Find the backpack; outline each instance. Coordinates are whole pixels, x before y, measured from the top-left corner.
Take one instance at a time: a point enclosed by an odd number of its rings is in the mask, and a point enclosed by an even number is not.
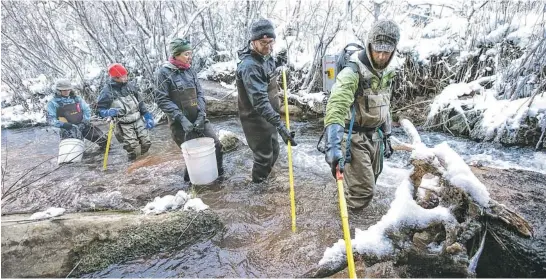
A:
[[[364,47],[356,43],[349,43],[343,48],[337,56],[336,65],[336,76],[347,66],[351,66],[348,63],[349,60],[351,55],[356,52],[364,49]]]
[[[358,66],[354,63],[349,63],[350,56],[356,52],[364,49],[364,47],[356,43],[349,43],[343,48],[337,56],[336,65],[336,71],[335,75],[339,74],[345,67],[350,67],[356,72],[358,72]],[[322,144],[322,140],[324,136],[325,130],[324,130],[320,137],[316,147],[318,151],[324,154],[325,152],[325,146],[320,144]],[[352,126],[354,122],[354,116],[355,114],[353,105],[351,107],[352,113],[352,117],[351,121],[350,130],[352,130]],[[325,109],[329,98],[329,94],[323,98],[323,103]],[[354,93],[357,94],[358,90]]]
[[[364,47],[356,43],[348,43],[336,56],[336,60],[334,78],[335,79],[340,72],[346,67],[352,67],[353,71],[358,72],[358,67],[355,63],[349,62],[350,57],[353,53],[362,50],[366,49]],[[331,92],[326,92],[322,102],[323,107],[326,108],[327,103]]]

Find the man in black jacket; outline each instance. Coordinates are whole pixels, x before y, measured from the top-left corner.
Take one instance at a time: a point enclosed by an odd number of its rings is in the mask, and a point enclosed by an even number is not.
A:
[[[249,146],[253,152],[254,162],[252,173],[252,181],[258,183],[267,179],[279,155],[278,132],[286,144],[290,141],[292,146],[296,146],[293,133],[290,133],[281,120],[279,113],[280,105],[280,100],[277,96],[279,88],[275,71],[275,63],[271,55],[272,49],[275,39],[274,27],[270,21],[265,19],[261,19],[252,24],[249,45],[239,52],[239,62],[236,73],[236,83],[238,91],[238,104],[240,120]]]
[[[200,137],[209,137],[214,139],[215,144],[218,173],[220,175],[224,175],[222,146],[212,126],[206,118],[206,104],[203,91],[199,82],[195,71],[191,68],[192,56],[192,48],[189,41],[181,38],[176,38],[170,42],[171,57],[157,70],[154,90],[155,100],[159,107],[167,116],[171,130],[173,139],[179,148],[184,141]],[[186,168],[184,176],[184,181],[190,181],[189,176]]]

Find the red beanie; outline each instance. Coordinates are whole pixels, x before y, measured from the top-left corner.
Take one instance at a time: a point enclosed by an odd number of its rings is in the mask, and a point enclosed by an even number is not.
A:
[[[125,67],[119,63],[114,63],[108,67],[108,72],[111,77],[121,77],[127,75],[128,72],[127,71]]]

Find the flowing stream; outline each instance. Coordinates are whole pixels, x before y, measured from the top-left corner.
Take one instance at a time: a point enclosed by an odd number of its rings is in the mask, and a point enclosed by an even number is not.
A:
[[[335,183],[321,153],[315,147],[323,126],[317,121],[291,123],[299,144],[293,150],[297,221],[297,233],[291,233],[287,148],[282,143],[280,156],[269,183],[256,184],[250,183],[250,171],[252,167],[252,153],[246,145],[224,155],[226,174],[223,180],[204,187],[195,187],[183,182],[182,171],[184,166],[181,153],[170,137],[170,131],[166,125],[157,126],[152,132],[152,147],[149,154],[132,163],[127,161],[126,154],[119,143],[113,139],[107,171],[102,170],[102,155],[93,144],[86,142],[89,151],[81,162],[57,168],[58,136],[54,128],[38,127],[2,131],[2,166],[6,169],[3,178],[3,191],[18,181],[12,189],[22,188],[3,200],[2,213],[33,212],[52,206],[64,207],[71,211],[88,211],[100,209],[138,210],[155,197],[175,193],[179,190],[192,191],[218,214],[225,225],[224,229],[213,238],[180,251],[162,253],[111,266],[106,269],[86,276],[93,277],[292,277],[301,274],[320,260],[325,249],[342,237]],[[421,132],[422,140],[428,147],[445,141],[469,163],[502,168],[517,168],[546,173],[546,155],[528,148],[504,147],[490,143],[478,143],[437,133]],[[408,152],[396,152],[386,163],[378,182],[377,192],[372,205],[366,209],[363,229],[378,221],[388,208],[396,188],[408,172]],[[213,119],[215,129],[231,131],[244,138],[237,118]],[[394,135],[403,140],[407,139],[401,129],[395,129]]]

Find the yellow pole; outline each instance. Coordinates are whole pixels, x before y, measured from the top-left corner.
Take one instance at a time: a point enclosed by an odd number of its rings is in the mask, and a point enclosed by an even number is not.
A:
[[[339,200],[340,212],[342,221],[342,225],[346,249],[346,253],[348,265],[349,273],[349,278],[357,278],[356,273],[353,255],[351,240],[349,228],[348,217],[348,213],[346,204],[346,200],[344,195],[343,178],[343,174],[339,170],[339,166],[336,175],[337,183]]]
[[[114,124],[113,120],[110,120],[108,136],[107,137],[107,143],[105,151],[104,159],[103,164],[103,170],[106,170],[107,168],[107,164],[109,151],[112,135]]]
[[[291,212],[292,228],[292,232],[295,233],[296,231],[296,222],[295,199],[294,185],[293,176],[293,172],[291,143],[292,142],[288,141],[288,152],[289,174],[290,192]],[[284,101],[286,124],[287,129],[290,130],[289,118],[288,103],[287,95],[286,78],[285,68],[283,67],[282,73],[283,79]]]

